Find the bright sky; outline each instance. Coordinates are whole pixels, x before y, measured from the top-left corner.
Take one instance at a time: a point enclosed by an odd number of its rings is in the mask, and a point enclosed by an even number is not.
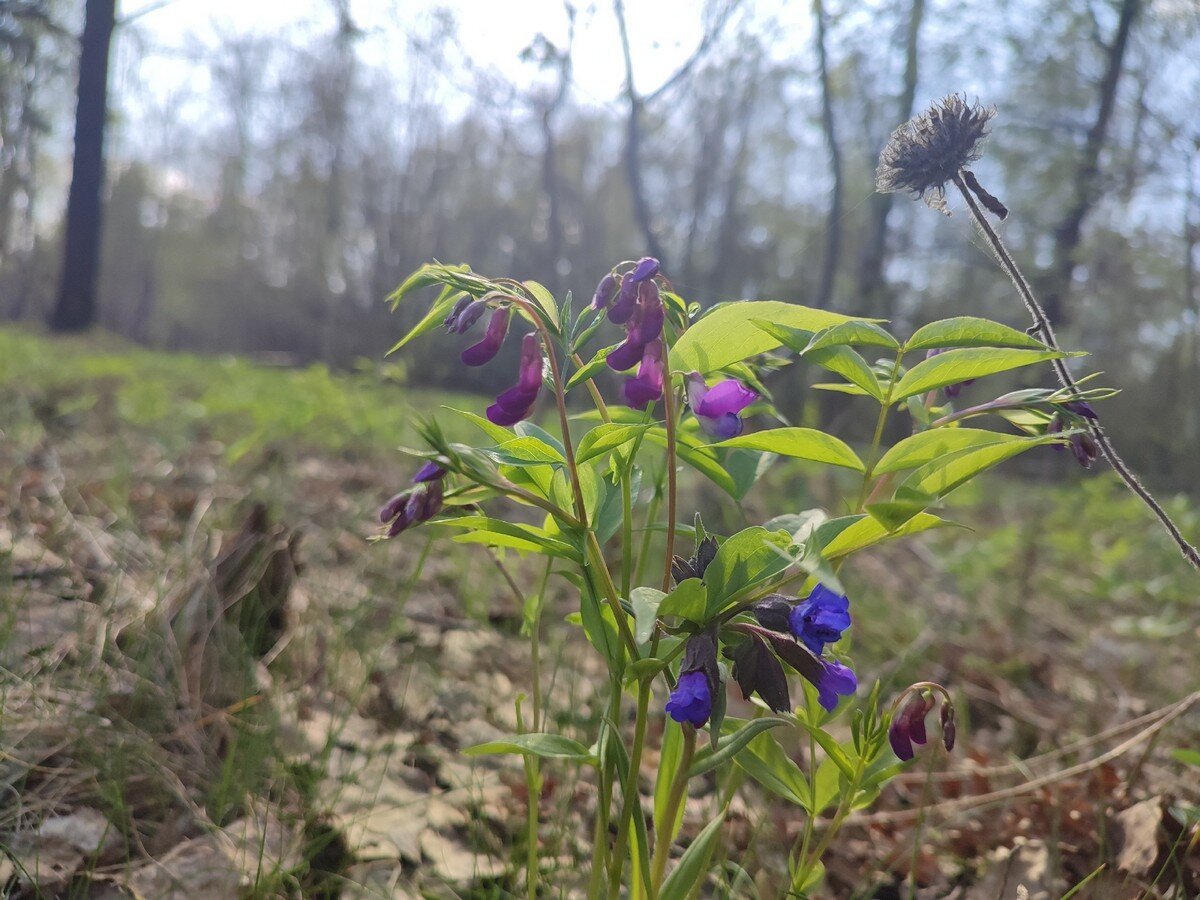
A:
[[[359,44],[360,55],[371,63],[400,68],[406,60],[405,35],[426,32],[435,10],[447,9],[458,23],[459,40],[476,66],[494,69],[514,83],[526,83],[535,75],[533,64],[520,60],[519,53],[541,32],[560,47],[566,42],[568,20],[562,0],[350,0],[352,19],[368,34]],[[194,88],[202,63],[196,51],[216,47],[224,36],[235,34],[276,35],[286,42],[302,44],[315,35],[330,34],[336,25],[331,3],[326,0],[174,0],[157,9],[158,0],[123,0],[122,14],[135,17],[139,9],[153,8],[136,22],[146,41],[136,74],[139,82],[165,94],[190,83]],[[626,0],[626,10],[635,62],[635,79],[642,90],[651,90],[665,80],[694,50],[702,34],[701,5],[697,0]],[[574,58],[576,98],[603,104],[615,99],[623,83],[623,69],[615,17],[609,0],[575,0],[578,9]],[[800,44],[808,39],[807,4],[784,4],[779,14]]]

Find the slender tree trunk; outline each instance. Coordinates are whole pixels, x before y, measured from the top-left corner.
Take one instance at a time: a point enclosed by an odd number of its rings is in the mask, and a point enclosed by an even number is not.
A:
[[[642,234],[647,254],[659,259],[665,267],[666,263],[661,244],[654,230],[649,205],[646,198],[641,163],[641,115],[643,103],[634,86],[632,58],[625,17],[623,0],[614,0],[614,8],[617,17],[625,67],[625,90],[628,107],[624,160],[626,175],[630,190],[635,220]]]
[[[892,209],[894,193],[875,193],[871,199],[868,233],[859,269],[859,296],[864,309],[871,313],[878,313],[887,318],[891,317],[892,300],[885,281],[883,272],[887,250],[888,220]],[[919,37],[925,9],[925,0],[912,0],[906,36],[904,80],[897,110],[896,125],[912,117],[916,91],[918,83]]]
[[[53,330],[61,332],[79,331],[90,327],[95,322],[102,212],[102,190],[105,172],[103,153],[107,110],[107,86],[111,41],[115,24],[116,0],[87,0],[79,66],[73,166],[66,217],[62,275],[56,304],[50,323]]]
[[[830,170],[833,181],[829,210],[826,222],[825,241],[817,290],[813,304],[818,308],[828,308],[832,304],[835,278],[839,261],[841,241],[841,222],[843,211],[843,178],[841,152],[836,133],[827,53],[826,32],[826,17],[823,0],[814,0],[815,36],[822,96],[822,125],[829,155]]]
[[[1140,7],[1140,0],[1123,0],[1116,32],[1108,50],[1106,69],[1099,88],[1099,103],[1096,119],[1088,130],[1081,160],[1075,172],[1072,199],[1066,214],[1055,230],[1054,263],[1041,284],[1044,308],[1053,325],[1063,325],[1067,317],[1067,299],[1077,263],[1076,252],[1081,239],[1083,222],[1098,200],[1099,158],[1106,142],[1130,34]]]

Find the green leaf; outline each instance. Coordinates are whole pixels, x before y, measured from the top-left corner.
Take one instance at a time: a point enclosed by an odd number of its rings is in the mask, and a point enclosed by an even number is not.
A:
[[[791,543],[790,535],[780,532],[770,532],[760,526],[752,526],[733,535],[722,543],[704,576],[708,597],[705,616],[710,617],[720,612],[729,600],[743,590],[786,570],[793,560],[786,552]]]
[[[920,466],[947,455],[970,448],[1024,440],[1022,436],[979,429],[946,427],[933,429],[915,434],[897,443],[884,454],[874,469],[876,475]]]
[[[639,644],[644,643],[650,639],[655,624],[657,620],[659,607],[663,600],[667,595],[660,590],[648,587],[636,587],[630,593],[630,602],[634,612],[635,624],[634,637]]]
[[[513,439],[513,434],[507,429],[493,423],[486,418],[475,413],[448,406],[442,406],[442,408],[465,419],[479,428],[497,443],[504,443]]]
[[[607,366],[606,361],[607,357],[618,345],[611,346],[602,348],[596,352],[592,359],[581,368],[572,373],[566,382],[565,389],[568,390],[606,370]]]
[[[962,316],[942,320],[927,324],[916,331],[905,344],[905,352],[941,348],[995,347],[1046,350],[1051,348],[1027,333],[993,321],[976,317]]]
[[[540,439],[530,436],[511,439],[484,451],[488,455],[500,463],[522,467],[536,465],[565,465],[565,459],[559,451]]]
[[[423,317],[415,326],[389,349],[385,355],[389,355],[398,351],[412,341],[439,327],[463,293],[446,286]]]
[[[722,465],[733,481],[736,489],[735,498],[741,501],[778,457],[774,454],[746,449],[731,448],[725,452]]]
[[[484,516],[461,516],[434,520],[428,523],[435,526],[464,529],[466,533],[453,538],[457,543],[479,543],[487,545],[507,547],[522,551],[543,552],[553,556],[579,562],[582,556],[569,544],[553,537],[543,530],[536,527]]]
[[[1200,767],[1200,751],[1183,748],[1172,750],[1170,754],[1176,761],[1195,767]]]
[[[1024,349],[955,349],[922,361],[908,370],[895,386],[891,400],[897,402],[909,396],[923,393],[950,385],[1048,361],[1083,354]]]
[[[557,332],[561,330],[561,325],[559,317],[557,303],[553,295],[546,287],[535,281],[526,281],[522,283],[537,305],[545,314],[547,319],[553,330]]]
[[[757,321],[757,325],[784,345],[800,353],[803,358],[840,375],[876,399],[882,401],[884,394],[876,375],[864,358],[855,351],[844,345],[828,346],[812,350],[808,349],[814,337],[811,332],[781,327],[771,322]]]
[[[753,320],[758,319],[782,326],[815,331],[852,320],[847,316],[779,301],[739,301],[715,307],[686,330],[672,348],[670,354],[670,369],[674,372],[698,371],[706,374],[776,348],[780,342],[754,325]]]
[[[584,763],[593,763],[596,759],[583,745],[578,742],[560,735],[545,733],[526,733],[511,736],[498,740],[475,745],[462,750],[463,754],[469,756],[494,755],[530,755],[550,759],[561,759]]]
[[[854,779],[854,768],[852,762],[843,749],[834,738],[821,728],[812,724],[802,715],[797,715],[797,721],[822,748],[827,756],[842,773],[849,779]]]
[[[655,834],[672,841],[679,828],[685,804],[679,804],[679,809],[673,822],[666,824],[665,820],[671,788],[682,760],[683,738],[681,725],[668,717],[665,721],[654,792],[654,805],[653,821]]]
[[[941,498],[982,472],[1032,448],[1057,442],[1059,438],[1053,434],[1041,437],[1027,438],[975,448],[969,448],[934,460],[918,469],[904,481],[896,491],[896,499],[902,501],[910,498],[918,502],[926,496]]]
[[[612,423],[603,423],[582,436],[576,451],[576,461],[581,464],[630,442],[646,431],[649,425],[624,425]]]
[[[707,875],[709,860],[724,822],[726,808],[722,808],[721,813],[702,829],[695,839],[684,852],[675,868],[665,880],[658,895],[659,900],[686,900]]]
[[[812,815],[819,815],[836,802],[841,792],[841,782],[843,773],[830,757],[820,763],[813,779],[812,792]],[[851,773],[847,778],[853,778]]]
[[[871,396],[870,393],[857,385],[848,383],[816,383],[812,385],[813,389],[847,394],[854,396]]]
[[[429,263],[422,266],[415,271],[388,296],[386,302],[390,304],[393,310],[414,291],[439,283],[444,283],[446,273],[449,271],[468,272],[470,267],[464,265],[448,267],[438,263]]]
[[[711,447],[685,432],[677,431],[676,454],[679,459],[706,477],[733,498],[737,499],[737,484],[720,463]],[[665,430],[660,426],[654,426],[646,431],[646,439],[660,446],[666,446]]]
[[[821,551],[824,557],[831,560],[851,554],[885,540],[907,536],[934,528],[948,526],[952,523],[928,513],[920,513],[909,520],[899,529],[890,532],[879,520],[869,516],[861,516],[857,521],[840,531]]]
[[[766,789],[793,804],[809,810],[810,806],[808,785],[805,776],[798,766],[785,752],[772,735],[765,733],[758,735],[734,757],[735,764]]]
[[[714,444],[720,447],[739,447],[768,452],[784,456],[849,468],[861,472],[865,466],[851,448],[838,438],[816,429],[797,427],[784,427],[739,436]]]
[[[900,343],[893,336],[880,326],[868,321],[851,321],[827,328],[813,335],[803,353],[823,348],[841,345],[870,346],[882,347],[892,351],[900,350]]]
[[[732,760],[751,740],[770,729],[793,724],[787,719],[776,717],[763,717],[749,720],[736,727],[714,752],[711,746],[697,753],[691,766],[687,772],[688,780],[713,770]],[[726,725],[735,724],[737,720],[729,719]]]
[[[661,602],[658,608],[658,616],[677,616],[698,624],[704,624],[707,593],[704,583],[699,578],[688,578],[676,586]]]

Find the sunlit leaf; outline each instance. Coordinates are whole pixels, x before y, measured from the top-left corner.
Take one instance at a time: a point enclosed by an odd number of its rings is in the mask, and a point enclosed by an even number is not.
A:
[[[1027,333],[993,321],[976,317],[962,316],[942,320],[927,324],[916,331],[905,344],[905,352],[941,348],[962,348],[985,347],[1012,348],[1046,350],[1050,349],[1042,342]]]
[[[647,430],[648,425],[624,425],[612,423],[601,423],[582,437],[576,450],[576,461],[581,464],[632,441]]]
[[[808,460],[863,471],[864,465],[851,448],[838,438],[816,429],[796,427],[786,427],[742,435],[721,442],[713,446],[746,448],[768,452],[788,457]]]
[[[899,442],[887,451],[873,469],[876,475],[911,468],[915,468],[952,453],[973,447],[1023,441],[1023,436],[979,429],[961,428],[936,428],[913,435]]]
[[[825,329],[813,335],[804,352],[840,345],[873,346],[885,348],[894,351],[900,349],[900,343],[893,336],[880,326],[868,321],[852,321],[839,324]]]
[[[921,362],[909,369],[895,386],[891,399],[895,402],[912,395],[919,394],[950,385],[1024,367],[1051,360],[1083,354],[1041,350],[976,348],[950,350]]]
[[[461,751],[464,755],[471,756],[494,755],[532,755],[542,758],[567,760],[583,763],[594,763],[595,759],[588,749],[578,742],[560,735],[544,733],[527,733],[507,737],[503,739],[470,746]]]

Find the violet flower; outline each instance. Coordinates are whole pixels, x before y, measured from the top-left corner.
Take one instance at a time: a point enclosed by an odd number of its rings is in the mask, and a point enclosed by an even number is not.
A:
[[[807,598],[798,604],[791,612],[788,619],[790,632],[817,656],[822,654],[826,644],[836,643],[851,623],[848,598],[818,584]]]
[[[657,275],[660,269],[660,263],[658,259],[651,257],[643,257],[635,266],[630,274],[633,282],[638,283],[644,282],[652,278]]]
[[[474,325],[487,309],[487,302],[477,301],[469,296],[465,296],[457,302],[443,323],[449,333],[464,334]]]
[[[394,496],[381,508],[379,515],[380,521],[385,524],[391,522],[387,534],[388,538],[396,536],[412,526],[429,520],[441,511],[443,504],[443,491],[440,477],[420,483],[415,487]]]
[[[446,473],[446,469],[432,461],[427,461],[412,478],[413,483],[419,483],[439,480],[444,477]]]
[[[537,398],[542,382],[542,355],[537,335],[531,331],[523,338],[520,362],[518,383],[500,394],[495,403],[488,407],[486,413],[489,420],[498,425],[509,426],[528,417]]]
[[[756,400],[759,395],[735,379],[727,379],[710,388],[706,384],[703,377],[696,371],[687,376],[687,388],[689,404],[701,427],[706,433],[715,438],[726,439],[739,435],[745,426],[738,414]]]
[[[894,716],[888,731],[888,738],[893,751],[902,762],[910,760],[915,756],[914,744],[923,745],[927,742],[927,734],[925,724],[925,717],[932,709],[934,702],[932,697],[918,693],[911,696],[905,704]]]
[[[620,287],[615,303],[608,309],[608,317],[611,322],[620,325],[625,324],[633,314],[637,306],[638,294],[638,283],[633,280],[631,272],[624,275],[621,280]]]
[[[663,346],[661,339],[655,339],[645,346],[642,357],[636,376],[627,380],[624,386],[624,395],[629,407],[643,411],[651,403],[656,401],[662,397],[664,381]]]
[[[598,310],[607,308],[612,301],[617,292],[618,284],[617,280],[614,274],[610,272],[601,279],[594,293],[593,299],[591,304],[593,309]]]
[[[857,679],[855,674],[850,668],[835,661],[823,660],[824,672],[816,686],[818,691],[818,702],[826,711],[831,712],[838,706],[840,696],[853,696],[857,689]]]
[[[494,309],[482,340],[462,351],[461,360],[464,364],[471,366],[481,366],[492,360],[498,353],[506,336],[509,322],[509,310],[505,307]]]

